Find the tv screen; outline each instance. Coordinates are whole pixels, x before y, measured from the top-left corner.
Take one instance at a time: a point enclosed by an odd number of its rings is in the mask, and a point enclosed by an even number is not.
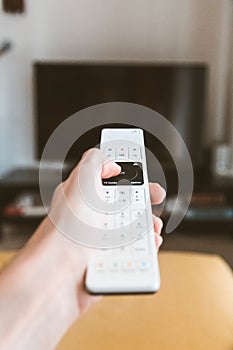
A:
[[[47,140],[56,127],[69,116],[80,110],[93,105],[108,102],[129,102],[146,106],[160,113],[172,123],[178,130],[183,138],[190,153],[194,166],[201,165],[203,158],[203,133],[205,122],[205,98],[207,69],[204,64],[136,64],[123,63],[119,64],[107,63],[37,62],[34,64],[35,100],[35,108],[37,124],[37,154],[40,159]],[[85,150],[99,143],[101,126],[91,130],[77,140],[68,153],[67,160],[77,162]],[[169,167],[172,163],[172,159],[163,145],[148,132],[145,132],[145,139],[147,146],[156,156],[163,165]],[[122,125],[109,124],[104,127],[118,127]],[[58,154],[56,160],[60,159]]]

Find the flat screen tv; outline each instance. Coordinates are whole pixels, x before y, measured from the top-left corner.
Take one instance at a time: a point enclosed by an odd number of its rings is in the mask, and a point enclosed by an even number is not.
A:
[[[34,62],[35,107],[37,130],[37,156],[41,157],[45,144],[53,131],[61,122],[74,113],[80,110],[93,105],[108,102],[130,102],[146,106],[158,112],[168,119],[178,130],[183,138],[190,153],[195,168],[203,164],[203,152],[204,148],[203,135],[205,123],[205,109],[207,74],[207,67],[203,64],[187,64],[157,63],[153,64],[137,63],[102,63],[48,62]],[[67,161],[77,162],[85,150],[99,143],[100,132],[101,126],[91,130],[81,137],[77,141],[71,148],[67,156]],[[172,158],[168,153],[163,145],[148,132],[145,132],[146,145],[166,168],[172,165]],[[119,125],[111,124],[105,126],[119,127]],[[56,160],[60,160],[58,154]]]

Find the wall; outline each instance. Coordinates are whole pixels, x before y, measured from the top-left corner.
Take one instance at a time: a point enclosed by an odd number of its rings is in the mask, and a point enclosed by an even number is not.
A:
[[[228,88],[229,86],[229,91],[228,108],[228,115],[232,118],[229,118],[229,120],[228,127],[230,131],[231,149],[232,147],[231,162],[233,168],[233,19],[232,21],[232,26],[231,24],[232,29],[231,42],[231,53],[230,57],[231,65],[231,71],[229,77],[229,83]]]
[[[227,95],[226,90],[230,67],[230,50],[232,11],[233,4],[231,0],[178,0],[174,1],[166,0],[102,0],[97,2],[93,0],[33,0],[27,1],[28,13],[24,18],[1,16],[5,20],[1,22],[5,36],[11,37],[15,42],[15,50],[0,62],[1,75],[3,74],[3,80],[0,84],[0,94],[3,101],[0,105],[0,115],[3,120],[3,127],[0,132],[1,145],[10,152],[10,156],[1,156],[0,165],[3,171],[12,164],[32,161],[34,152],[33,135],[33,120],[32,116],[30,63],[32,59],[75,60],[85,60],[162,61],[194,61],[207,62],[211,67],[206,136],[207,144],[217,140],[225,139],[225,120]],[[13,144],[6,134],[14,130]],[[4,36],[1,32],[0,39]]]
[[[0,175],[9,168],[14,165],[31,162],[34,156],[34,130],[32,112],[32,90],[31,65],[33,54],[34,13],[32,6],[27,5],[28,13],[22,16],[16,15],[7,15],[0,12],[0,43],[5,40],[12,41],[13,49],[4,56],[0,57],[0,149]]]

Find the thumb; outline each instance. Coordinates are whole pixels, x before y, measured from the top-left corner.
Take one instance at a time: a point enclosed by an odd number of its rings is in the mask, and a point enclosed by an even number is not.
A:
[[[110,177],[119,175],[121,171],[121,167],[119,165],[112,161],[108,161],[104,156],[100,150],[94,148],[87,151],[83,154],[82,159],[81,161],[86,163],[90,165],[89,170],[90,172],[95,171],[99,168],[101,168],[102,169],[101,174],[101,178],[108,178]]]
[[[102,172],[101,177],[104,178],[110,178],[110,177],[119,175],[121,171],[121,167],[119,165],[112,161],[108,162],[103,163],[102,170]]]

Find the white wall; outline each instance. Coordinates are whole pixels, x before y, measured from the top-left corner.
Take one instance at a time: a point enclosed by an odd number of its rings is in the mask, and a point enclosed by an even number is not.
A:
[[[32,102],[31,65],[33,54],[33,43],[34,28],[33,30],[34,20],[30,5],[28,8],[28,14],[22,16],[16,15],[6,15],[1,12],[0,17],[0,44],[6,39],[12,42],[13,46],[12,50],[4,56],[0,57],[0,175],[6,170],[13,165],[31,162],[34,156],[34,133],[32,113]]]
[[[15,50],[0,61],[1,75],[3,79],[0,84],[0,115],[3,122],[0,131],[0,141],[4,148],[10,149],[10,156],[5,157],[1,155],[0,166],[3,170],[17,162],[30,162],[33,158],[33,124],[31,98],[30,65],[31,59],[85,60],[162,61],[194,61],[207,62],[211,67],[208,117],[206,131],[206,139],[209,144],[214,140],[220,140],[224,138],[224,119],[226,107],[226,84],[231,64],[229,51],[231,38],[231,28],[233,4],[231,0],[123,0],[45,0],[35,1],[27,1],[28,13],[25,17],[9,16],[1,15],[1,25],[4,31],[0,35],[0,40],[4,37],[12,38],[15,42]],[[1,140],[7,130],[12,133],[13,126],[15,131],[13,146],[8,136]],[[14,86],[15,79],[18,83]]]
[[[229,83],[228,88],[229,86],[229,91],[228,108],[228,115],[232,118],[228,118],[230,119],[228,125],[231,142],[232,153],[231,156],[231,163],[233,167],[233,19],[232,21],[232,26],[231,24],[232,29],[232,33],[231,40],[232,43],[231,48],[231,53],[230,57],[231,63],[231,72],[229,76]]]

